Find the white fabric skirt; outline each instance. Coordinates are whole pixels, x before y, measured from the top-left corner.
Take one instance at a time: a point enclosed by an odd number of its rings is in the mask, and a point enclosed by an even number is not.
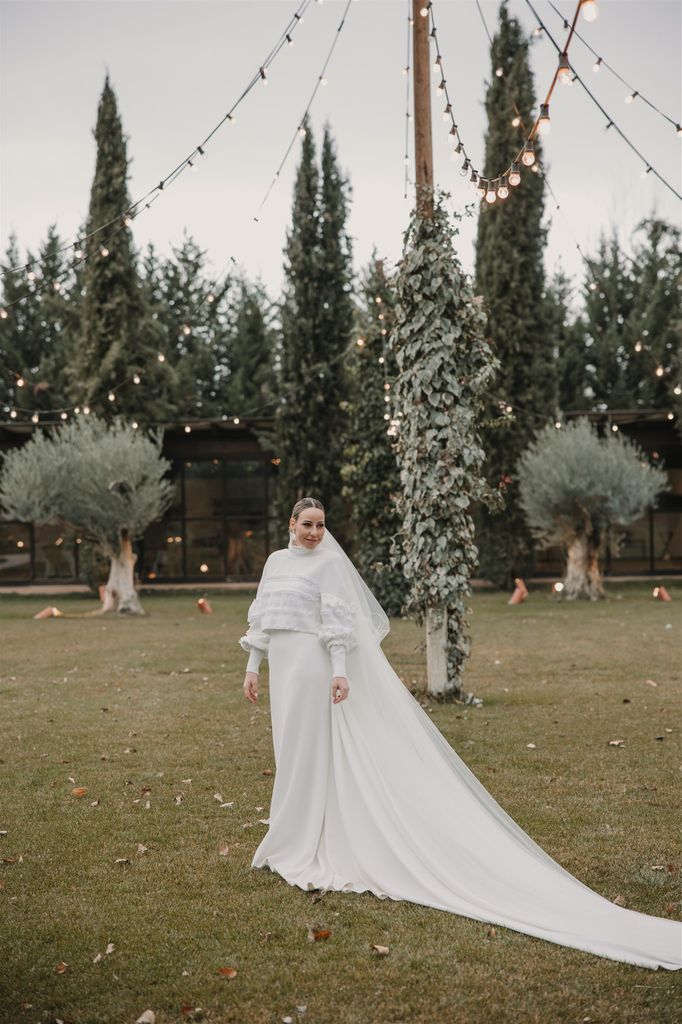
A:
[[[335,706],[331,700],[331,658],[325,644],[313,633],[279,630],[271,631],[268,656],[272,733],[276,768],[268,830],[253,856],[252,868],[270,868],[293,886],[308,889],[354,891],[429,906],[642,967],[682,969],[682,923],[621,908],[588,887],[560,866],[507,814],[470,771],[396,675],[379,645],[361,660],[355,650],[346,656],[350,696]]]

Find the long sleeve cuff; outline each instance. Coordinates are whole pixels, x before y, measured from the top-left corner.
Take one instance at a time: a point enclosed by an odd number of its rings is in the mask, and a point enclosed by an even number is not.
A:
[[[252,647],[250,653],[247,665],[246,670],[252,672],[259,673],[259,667],[265,653],[264,651],[256,647]]]
[[[332,664],[332,676],[346,677],[346,650],[344,646],[340,645],[332,645],[330,649]]]

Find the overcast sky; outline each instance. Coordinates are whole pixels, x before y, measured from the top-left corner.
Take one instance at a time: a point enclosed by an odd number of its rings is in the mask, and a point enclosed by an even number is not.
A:
[[[52,222],[70,240],[86,217],[95,158],[93,130],[99,97],[108,68],[128,140],[131,197],[137,200],[186,157],[224,115],[263,60],[298,4],[289,0],[101,0],[2,0],[0,52],[0,246],[15,232],[22,248],[36,248]],[[137,246],[152,241],[165,254],[189,232],[205,250],[216,276],[232,256],[252,278],[260,276],[274,297],[282,284],[282,249],[290,214],[298,141],[256,224],[253,219],[294,132],[336,32],[345,2],[327,0],[311,4],[295,34],[295,46],[284,48],[269,70],[269,86],[258,86],[239,107],[237,124],[224,126],[212,139],[198,173],[184,173],[133,226]],[[357,0],[351,7],[328,71],[328,84],[320,89],[311,112],[316,139],[328,120],[336,139],[339,160],[353,187],[350,227],[357,269],[367,262],[374,246],[387,261],[398,260],[412,199],[404,199],[405,76],[407,0]],[[581,261],[574,242],[590,253],[602,229],[617,225],[625,242],[637,221],[653,211],[679,224],[679,203],[651,174],[641,179],[642,166],[577,84],[556,89],[552,107],[552,131],[545,141],[550,180],[563,212],[552,213],[546,264],[551,271],[560,258],[567,272],[580,275]],[[677,121],[682,120],[681,7],[679,0],[599,0],[600,17],[590,25],[580,18],[579,32],[637,90]],[[483,103],[490,67],[487,37],[473,0],[434,0],[446,76],[464,143],[481,165],[485,127]],[[606,71],[592,73],[593,56],[575,39],[570,58],[608,112],[654,167],[680,191],[682,141],[673,127],[638,100],[626,105],[627,88]],[[460,209],[474,198],[451,159],[448,137],[434,89],[434,143],[437,183],[451,192],[453,205]],[[533,41],[532,59],[537,95],[546,92],[557,54],[546,38]],[[463,225],[458,253],[466,269],[473,268],[474,220]],[[538,12],[559,42],[564,38],[561,23],[545,0],[533,0]],[[530,33],[535,24],[527,2],[511,0],[509,7]],[[494,30],[499,3],[482,0],[483,15]],[[556,6],[569,18],[576,4],[555,0]]]

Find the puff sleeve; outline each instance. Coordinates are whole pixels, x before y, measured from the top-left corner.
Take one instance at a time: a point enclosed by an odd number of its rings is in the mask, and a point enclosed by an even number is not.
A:
[[[357,646],[356,629],[356,613],[350,588],[342,576],[343,570],[338,561],[332,561],[320,582],[321,597],[320,612],[322,624],[318,634],[320,638],[327,646],[331,655],[333,676],[346,676],[346,654]]]
[[[261,609],[259,599],[267,572],[268,563],[266,562],[257,591],[256,596],[249,608],[247,614],[248,628],[245,634],[239,639],[239,643],[243,650],[249,654],[249,659],[247,664],[246,671],[252,671],[258,673],[261,661],[267,654],[269,643],[269,634],[262,629],[261,618]]]

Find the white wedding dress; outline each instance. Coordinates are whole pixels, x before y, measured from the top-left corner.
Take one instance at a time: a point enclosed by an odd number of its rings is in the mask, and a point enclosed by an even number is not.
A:
[[[251,862],[254,868],[268,867],[298,888],[370,892],[381,898],[409,901],[500,926],[611,959],[645,967],[675,970],[682,968],[682,923],[619,907],[578,880],[551,858],[499,805],[462,761],[395,673],[377,641],[371,642],[358,614],[357,595],[339,552],[321,544],[312,549],[291,545],[270,554],[248,616],[249,628],[239,643],[250,654],[248,668],[257,672],[263,655],[268,654],[272,732],[276,769],[268,829]],[[349,698],[332,705],[332,675],[348,676]]]

